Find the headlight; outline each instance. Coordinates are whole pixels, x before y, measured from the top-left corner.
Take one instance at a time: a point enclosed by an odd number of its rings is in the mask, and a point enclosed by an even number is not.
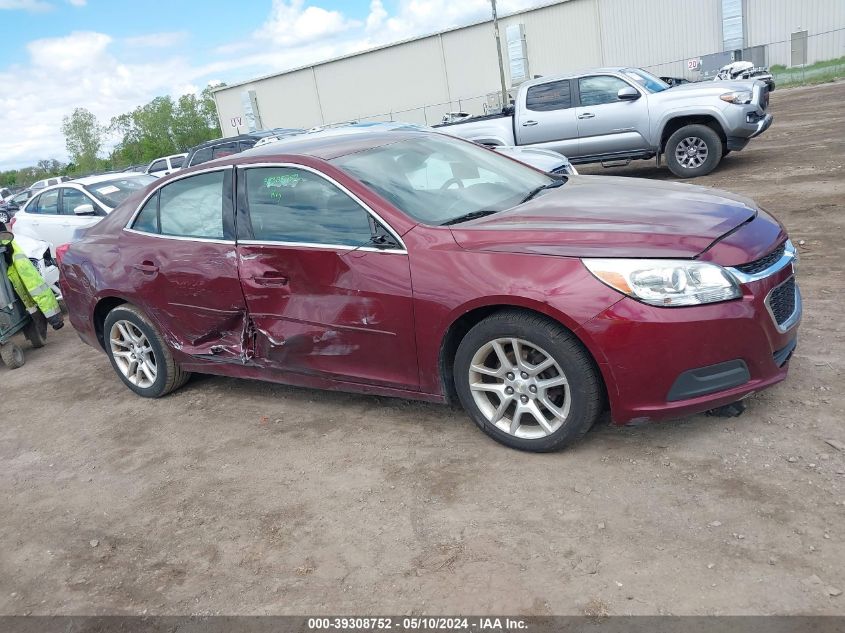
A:
[[[720,99],[730,103],[743,105],[746,104],[750,104],[753,96],[751,91],[733,91],[720,95]]]
[[[723,267],[709,263],[678,260],[617,259],[582,259],[585,265],[591,273],[608,286],[647,304],[663,307],[687,306],[719,302],[738,298],[743,296],[737,282]]]

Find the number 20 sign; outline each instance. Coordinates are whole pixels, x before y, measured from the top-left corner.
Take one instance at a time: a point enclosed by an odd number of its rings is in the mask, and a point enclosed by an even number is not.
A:
[[[697,59],[689,59],[687,62],[687,66],[688,70],[696,70],[699,68],[700,60],[696,58]]]

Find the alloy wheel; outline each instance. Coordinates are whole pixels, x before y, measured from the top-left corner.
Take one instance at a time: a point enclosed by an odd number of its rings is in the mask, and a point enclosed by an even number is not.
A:
[[[679,164],[683,167],[690,169],[698,168],[706,162],[709,151],[706,143],[702,138],[690,136],[683,139],[676,145],[675,156]]]
[[[561,367],[550,354],[540,347],[526,340],[515,338],[497,338],[486,343],[474,353],[469,371],[469,386],[475,403],[488,422],[502,431],[519,438],[536,439],[545,437],[559,430],[568,417],[571,403],[568,381]]]
[[[111,352],[117,366],[125,378],[131,383],[141,388],[149,388],[155,383],[157,376],[157,365],[155,355],[147,336],[132,322],[125,320],[119,320],[113,324],[109,336]]]

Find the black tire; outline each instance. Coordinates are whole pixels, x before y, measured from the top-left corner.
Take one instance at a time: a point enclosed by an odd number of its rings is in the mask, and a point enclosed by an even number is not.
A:
[[[9,223],[10,217],[7,211],[0,211],[0,223],[7,224]]]
[[[47,336],[47,330],[48,322],[41,312],[35,312],[27,325],[24,329],[24,335],[30,343],[33,348],[41,348],[46,344]]]
[[[693,178],[705,175],[714,170],[721,160],[723,152],[723,145],[720,137],[713,129],[705,125],[695,124],[682,127],[669,137],[665,150],[665,154],[667,165],[674,175],[683,178]],[[680,163],[676,154],[679,144],[690,138],[702,141],[707,151],[706,157],[700,165],[693,167],[689,167]]]
[[[172,354],[157,329],[139,308],[131,304],[122,304],[111,311],[106,317],[103,328],[106,352],[116,373],[127,387],[142,397],[153,398],[162,397],[183,386],[190,377],[190,373],[182,370],[174,360]],[[156,367],[156,379],[151,386],[144,388],[130,382],[119,368],[112,353],[109,337],[112,328],[116,322],[121,320],[130,322],[143,332],[150,344]]]
[[[22,349],[17,344],[9,342],[0,346],[0,358],[7,367],[11,370],[22,367],[25,363],[25,357]]]
[[[594,424],[602,409],[604,401],[602,383],[590,354],[570,332],[557,323],[541,315],[518,310],[504,310],[487,317],[471,329],[462,340],[457,351],[454,366],[455,385],[461,404],[476,424],[486,433],[499,442],[513,448],[535,452],[547,452],[562,449],[580,440]],[[489,421],[479,408],[471,393],[469,373],[473,355],[492,340],[509,337],[521,339],[541,348],[559,364],[569,383],[570,410],[559,429],[541,438],[529,439],[517,437],[500,429]]]

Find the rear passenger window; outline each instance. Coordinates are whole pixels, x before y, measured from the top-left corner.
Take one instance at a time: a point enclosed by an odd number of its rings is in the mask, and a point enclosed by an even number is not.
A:
[[[159,234],[160,230],[158,218],[158,191],[147,202],[141,210],[132,226],[133,229],[144,232]]]
[[[185,157],[179,156],[170,159],[170,163],[172,168],[181,168],[182,165]]]
[[[361,246],[370,243],[372,235],[368,213],[360,204],[332,183],[309,171],[284,167],[246,169],[246,183],[249,213],[255,239],[264,241],[353,246]]]
[[[550,111],[569,108],[572,106],[569,80],[560,80],[546,83],[530,87],[527,92],[526,97],[526,108],[535,111]]]
[[[135,230],[167,236],[214,239],[224,239],[223,218],[223,187],[228,170],[222,170],[189,177],[173,182],[163,187],[145,204],[132,226]]]
[[[51,215],[59,213],[58,203],[59,193],[58,189],[42,193],[30,206],[29,212],[40,214],[47,214]]]

